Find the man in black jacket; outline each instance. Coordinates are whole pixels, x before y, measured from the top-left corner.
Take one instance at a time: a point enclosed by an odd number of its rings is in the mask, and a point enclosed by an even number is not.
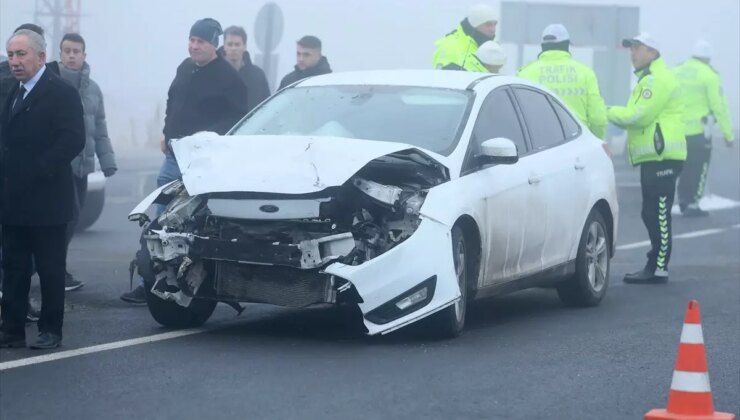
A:
[[[232,66],[217,53],[219,37],[222,33],[220,25],[217,21],[208,18],[196,21],[191,30],[189,48],[190,58],[183,61],[177,70],[175,79],[169,89],[166,110],[164,136],[166,141],[182,138],[203,131],[212,131],[223,135],[246,114],[248,93],[246,87]]]
[[[311,35],[302,37],[297,43],[297,63],[295,66],[294,71],[285,76],[281,81],[279,90],[294,83],[309,77],[331,73],[332,70],[326,57],[322,55],[322,43],[320,39]]]
[[[219,23],[215,19],[206,18],[196,22],[190,30],[189,48],[190,58],[183,61],[177,70],[176,76],[169,89],[161,150],[166,155],[156,182],[159,187],[182,177],[176,160],[169,146],[171,140],[186,137],[202,131],[211,131],[223,135],[247,113],[248,95],[247,88],[236,71],[217,51],[220,36],[223,32]],[[134,291],[122,294],[120,298],[128,303],[144,303],[146,294],[142,280]]]
[[[25,322],[33,259],[39,274],[42,297],[42,310],[38,325],[40,337],[29,347],[39,349],[57,348],[61,343],[64,308],[64,292],[66,249],[65,233],[67,225],[72,220],[75,206],[71,162],[84,148],[85,140],[82,102],[78,93],[45,66],[45,41],[37,32],[22,30],[15,33],[7,43],[10,68],[18,82],[11,91],[0,119],[2,145],[0,151],[0,222],[3,226],[2,239],[4,280],[3,286],[2,323],[0,327],[0,347],[25,346]]]
[[[251,58],[250,54],[247,50],[247,35],[245,30],[241,27],[231,26],[224,31],[224,41],[223,54],[226,59],[238,72],[241,78],[247,87],[248,95],[248,110],[250,111],[271,95],[268,82],[264,72],[261,68],[253,64]]]
[[[11,70],[9,61],[4,56],[4,60],[0,60],[0,115],[2,115],[3,109],[11,91],[18,83]],[[36,322],[40,315],[39,311],[29,300],[28,309],[26,320],[30,322]],[[44,37],[44,31],[41,27],[32,23],[27,23],[19,26],[14,32],[21,30],[30,30]],[[46,63],[47,70],[59,75],[60,72],[58,63],[55,61]],[[2,283],[2,270],[0,270],[0,287]],[[2,261],[2,253],[0,249],[0,265]],[[0,239],[2,235],[2,230],[0,225]],[[0,301],[2,297],[2,293],[0,290]],[[2,138],[0,138],[0,144],[2,144]],[[0,121],[0,126],[3,124]]]

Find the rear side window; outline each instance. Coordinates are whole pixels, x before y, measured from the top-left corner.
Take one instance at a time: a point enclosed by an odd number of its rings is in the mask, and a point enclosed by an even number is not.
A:
[[[524,154],[527,150],[523,131],[513,104],[506,90],[502,89],[498,89],[489,94],[482,106],[479,112],[474,131],[474,139],[478,147],[483,142],[491,139],[501,137],[509,139],[516,145],[519,154]]]
[[[565,136],[559,119],[545,94],[531,89],[523,88],[516,88],[516,96],[525,119],[530,135],[532,146],[535,151],[545,149],[565,142]]]
[[[563,129],[564,130],[566,139],[570,140],[578,136],[581,132],[580,127],[572,115],[558,102],[550,98],[553,107],[554,107],[559,118]]]

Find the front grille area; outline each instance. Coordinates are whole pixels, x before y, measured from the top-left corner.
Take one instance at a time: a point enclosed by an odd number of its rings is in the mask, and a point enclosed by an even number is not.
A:
[[[301,267],[302,252],[297,245],[271,244],[266,241],[245,240],[239,241],[233,241],[218,239],[195,237],[190,248],[190,253],[194,258],[218,260],[218,259],[249,262],[255,263],[276,264],[292,267]]]
[[[318,270],[305,270],[274,266],[263,266],[216,261],[216,291],[219,297],[230,300],[236,300],[247,302],[263,303],[296,308],[322,303],[333,303],[333,293],[330,275],[318,274]]]

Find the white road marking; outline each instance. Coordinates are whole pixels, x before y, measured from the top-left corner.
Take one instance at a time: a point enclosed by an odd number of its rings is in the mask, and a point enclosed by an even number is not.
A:
[[[642,242],[638,242],[619,246],[618,245],[616,249],[619,251],[629,250],[634,249],[646,247],[650,247],[651,243],[650,241],[640,241]]]
[[[193,329],[169,332],[139,338],[120,341],[88,347],[32,357],[0,363],[0,372],[11,369],[48,362],[100,352],[162,341],[203,333],[214,328],[198,328]]]
[[[617,188],[641,188],[641,183],[639,182],[621,182],[616,184]]]
[[[723,228],[719,228],[709,229],[685,233],[683,234],[675,235],[673,239],[689,239],[718,234],[729,231],[735,229],[740,229],[740,224],[736,224],[728,227]],[[621,251],[635,249],[639,248],[648,247],[651,245],[650,241],[642,241],[635,243],[617,246],[616,250]]]

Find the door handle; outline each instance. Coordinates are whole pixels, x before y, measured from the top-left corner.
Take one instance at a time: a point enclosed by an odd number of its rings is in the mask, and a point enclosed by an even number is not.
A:
[[[541,178],[539,175],[535,174],[530,174],[529,178],[528,179],[529,184],[532,185],[537,184],[541,182]]]

